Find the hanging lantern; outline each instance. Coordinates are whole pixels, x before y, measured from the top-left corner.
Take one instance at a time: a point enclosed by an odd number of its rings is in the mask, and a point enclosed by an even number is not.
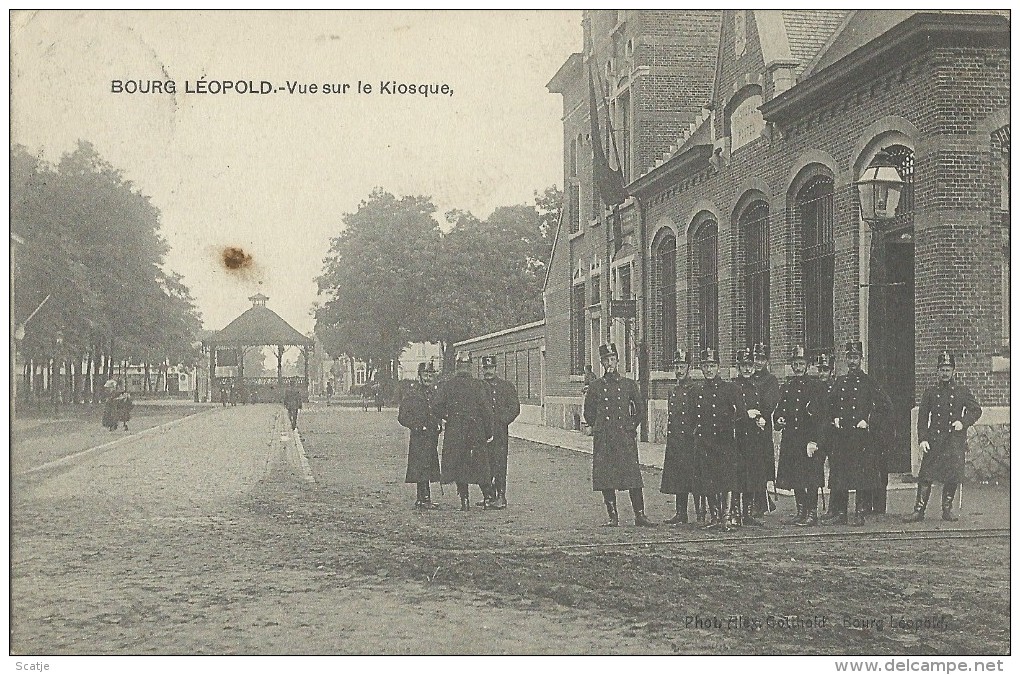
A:
[[[889,153],[883,148],[876,155],[856,183],[859,193],[862,217],[866,222],[873,223],[894,218],[896,214],[896,210],[905,182],[900,175],[895,161]]]

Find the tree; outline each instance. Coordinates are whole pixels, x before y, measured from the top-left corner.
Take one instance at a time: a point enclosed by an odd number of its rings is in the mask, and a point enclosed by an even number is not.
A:
[[[23,322],[45,297],[50,298],[27,328],[19,349],[24,358],[44,363],[51,371],[51,380],[63,368],[77,397],[80,384],[89,385],[88,378],[79,377],[84,362],[86,374],[98,374],[101,362],[104,377],[112,374],[114,360],[157,365],[164,374],[167,365],[194,361],[193,343],[201,321],[188,290],[180,276],[162,269],[168,246],[160,234],[160,211],[86,142],[80,142],[74,151],[63,156],[55,168],[41,161],[19,145],[11,147],[11,228],[26,242],[16,252],[14,275],[17,292],[12,314],[15,322]]]
[[[434,217],[435,207],[427,197],[397,197],[377,187],[355,213],[344,214],[342,233],[333,239],[324,262],[323,274],[317,278],[320,294],[326,298],[316,312],[316,332],[331,355],[349,354],[375,368],[384,367],[397,358],[410,339],[409,320],[429,298],[428,284],[436,261],[440,240],[439,224]]]
[[[333,240],[318,281],[321,294],[328,299],[316,309],[316,333],[333,357],[345,353],[368,363],[371,369],[395,360],[409,341],[437,342],[442,346],[447,369],[452,362],[453,343],[470,337],[542,318],[542,286],[562,196],[554,187],[535,197],[537,206],[521,205],[497,208],[484,222],[467,211],[455,210],[445,215],[452,228],[444,234],[434,217],[435,208],[428,197],[396,197],[378,188],[355,214],[344,215],[345,230]]]

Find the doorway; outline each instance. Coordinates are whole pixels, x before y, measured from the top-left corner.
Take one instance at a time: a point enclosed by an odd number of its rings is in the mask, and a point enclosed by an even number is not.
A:
[[[915,358],[914,349],[915,325],[914,302],[914,248],[912,228],[874,234],[872,251],[869,302],[869,344],[868,371],[892,400],[895,439],[887,455],[886,470],[890,473],[910,472],[911,468],[911,411],[915,404]]]

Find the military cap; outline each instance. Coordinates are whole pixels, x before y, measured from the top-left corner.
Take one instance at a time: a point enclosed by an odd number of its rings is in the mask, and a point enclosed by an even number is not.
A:
[[[496,367],[496,357],[493,355],[482,356],[481,363],[482,367]]]
[[[947,350],[944,350],[939,353],[938,360],[938,366],[948,365],[955,368],[955,357],[952,353]]]
[[[742,348],[737,350],[735,355],[735,359],[738,364],[744,364],[751,363],[752,360],[751,351],[749,348]]]
[[[472,357],[470,352],[459,352],[456,356],[456,364],[472,364]]]
[[[719,358],[718,351],[712,348],[707,348],[701,351],[701,361],[704,363],[712,363],[719,364],[720,362]]]
[[[806,360],[806,351],[803,345],[798,345],[793,348],[791,353],[790,360],[802,359]]]
[[[830,355],[824,352],[816,355],[815,362],[816,367],[820,370],[832,370],[832,359]]]
[[[863,354],[863,345],[861,341],[847,341],[845,349],[847,357],[853,355],[862,356]]]
[[[769,355],[767,346],[763,343],[759,342],[753,345],[752,350],[752,357],[756,360],[760,358],[768,359]]]
[[[115,388],[119,385],[115,379],[110,379],[104,384],[104,388],[111,389]]]
[[[610,356],[619,356],[617,348],[614,343],[610,343],[599,346],[599,351],[600,359],[604,359]]]
[[[683,363],[690,365],[692,362],[692,356],[690,352],[686,350],[682,349],[677,349],[674,356],[674,365],[677,365]]]

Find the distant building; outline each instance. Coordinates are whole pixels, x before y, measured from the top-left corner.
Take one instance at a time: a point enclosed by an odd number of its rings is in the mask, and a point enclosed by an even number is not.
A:
[[[415,342],[407,346],[400,355],[397,367],[397,379],[416,379],[417,371],[419,363],[432,363],[437,372],[442,371],[442,351],[439,343],[429,343]]]

